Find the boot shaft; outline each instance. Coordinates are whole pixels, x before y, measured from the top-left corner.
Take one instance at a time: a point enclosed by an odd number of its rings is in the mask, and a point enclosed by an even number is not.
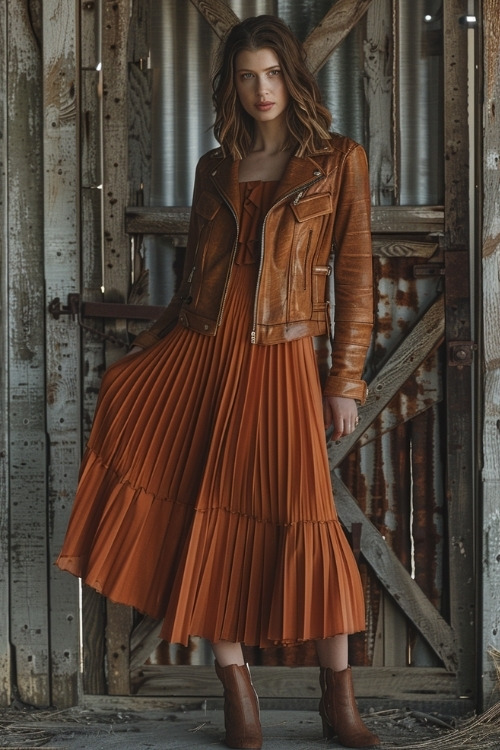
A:
[[[224,688],[224,711],[226,734],[225,743],[231,748],[236,748],[240,750],[259,750],[262,746],[262,734],[258,699],[252,683],[248,666],[230,665],[223,668],[215,661],[215,670]]]

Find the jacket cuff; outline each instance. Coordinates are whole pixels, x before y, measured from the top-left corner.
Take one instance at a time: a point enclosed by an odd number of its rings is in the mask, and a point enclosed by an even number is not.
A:
[[[323,396],[335,396],[354,399],[364,404],[368,394],[368,388],[366,382],[362,380],[353,380],[332,375],[328,375],[323,392]]]

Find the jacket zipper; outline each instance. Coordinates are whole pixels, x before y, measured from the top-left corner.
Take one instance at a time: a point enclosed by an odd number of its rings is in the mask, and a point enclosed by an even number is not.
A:
[[[323,175],[321,175],[300,188],[291,191],[287,194],[271,207],[264,218],[261,234],[261,248],[259,268],[256,285],[254,303],[253,321],[251,335],[251,343],[256,344],[256,329],[257,307],[258,295],[261,279],[264,255],[264,236],[266,223],[270,212],[277,206],[284,202],[298,190],[300,190],[293,202],[296,206],[306,190],[321,179],[322,179]]]

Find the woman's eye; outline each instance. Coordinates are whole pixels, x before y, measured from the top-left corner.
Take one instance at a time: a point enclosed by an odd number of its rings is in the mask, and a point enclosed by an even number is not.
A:
[[[270,70],[269,75],[274,77],[279,75],[281,73],[280,69],[275,69],[271,71]]]
[[[242,74],[241,77],[243,80],[247,80],[251,78],[252,76],[252,74],[247,72]]]

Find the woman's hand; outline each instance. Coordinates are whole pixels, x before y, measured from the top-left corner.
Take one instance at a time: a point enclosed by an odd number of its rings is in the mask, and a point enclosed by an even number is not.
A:
[[[325,429],[333,425],[333,432],[330,439],[336,440],[353,432],[358,424],[358,418],[357,405],[355,399],[335,396],[323,396],[323,413]]]

